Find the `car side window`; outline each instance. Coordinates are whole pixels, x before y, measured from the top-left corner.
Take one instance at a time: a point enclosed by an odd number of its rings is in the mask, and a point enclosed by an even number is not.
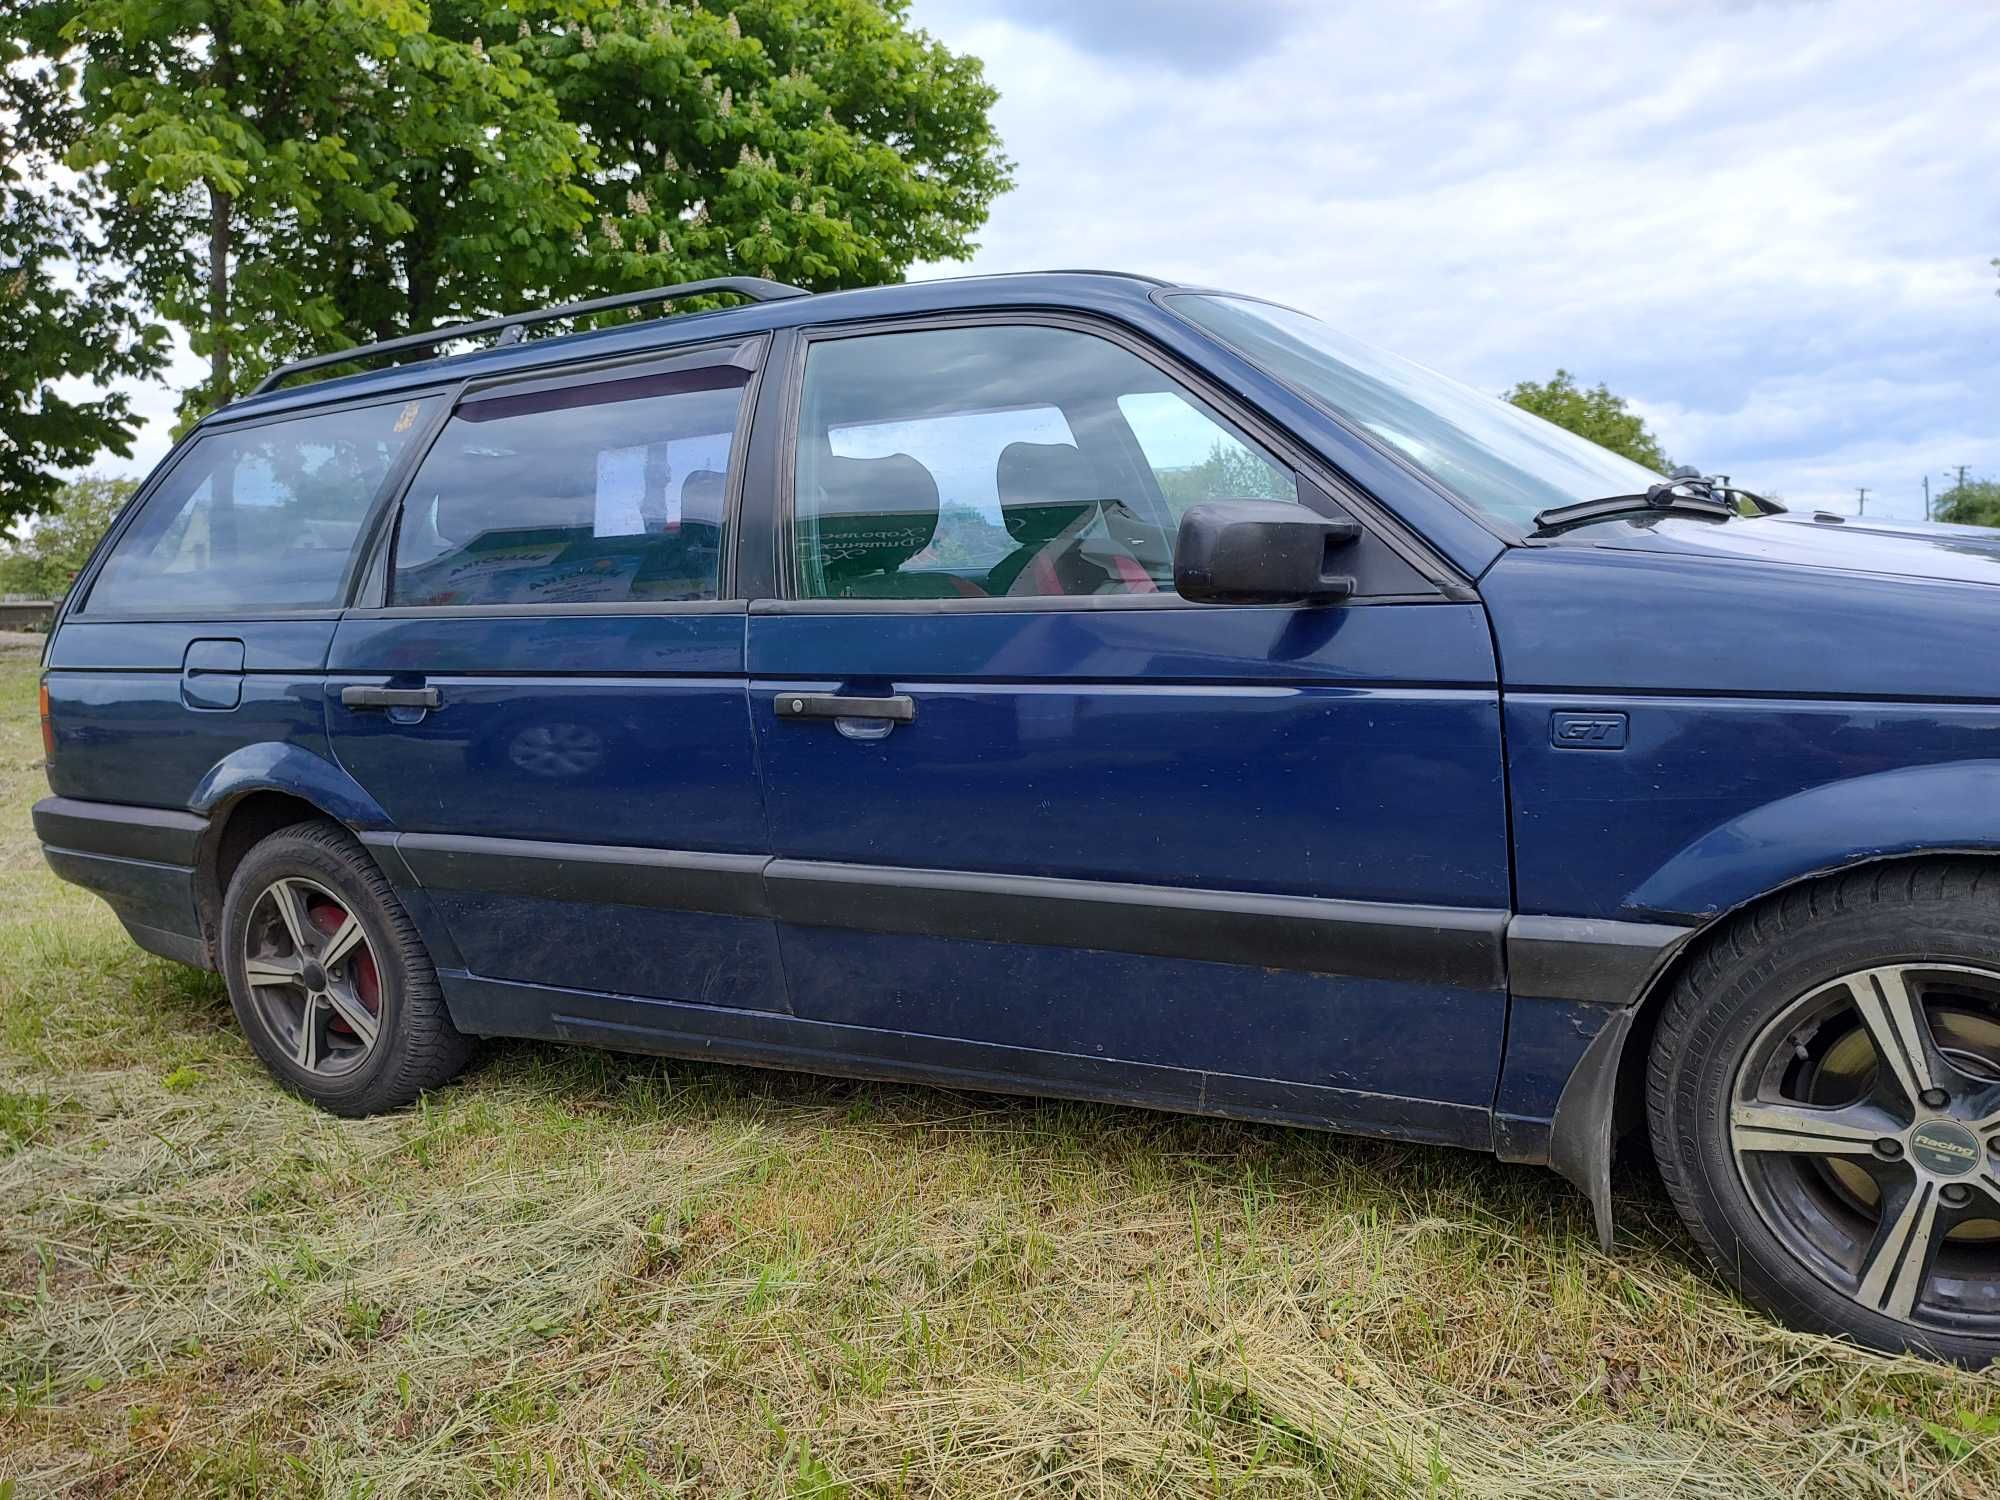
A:
[[[1183,511],[1198,499],[1297,499],[1291,472],[1160,370],[1106,339],[1069,329],[1010,325],[853,336],[814,343],[807,354],[792,510],[794,561],[799,597],[861,599],[1049,597],[1171,592],[1174,530]]]
[[[433,399],[416,399],[333,411],[206,434],[175,464],[113,547],[89,592],[84,614],[157,610],[221,613],[242,609],[306,609],[338,606],[360,531],[396,460],[421,430]]]
[[[400,606],[599,603],[708,600],[718,597],[729,471],[748,375],[734,366],[722,365],[605,379],[511,394],[503,390],[462,402],[411,483],[399,521],[389,603]]]

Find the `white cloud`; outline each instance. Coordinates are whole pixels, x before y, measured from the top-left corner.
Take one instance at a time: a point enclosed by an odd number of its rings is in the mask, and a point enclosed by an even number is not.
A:
[[[919,276],[1086,265],[1121,267],[1272,295],[1494,392],[1562,366],[1633,399],[1675,455],[1807,502],[1850,506],[1859,484],[1890,514],[1919,514],[1922,477],[1962,463],[2000,476],[2000,282],[1987,261],[2000,253],[2000,6],[1929,0],[1889,8],[1874,0],[1639,0],[1527,5],[1508,0],[1313,4],[1282,0],[1024,0],[1002,12],[980,0],[916,0],[913,18],[954,47],[981,56],[1003,96],[996,113],[1020,186],[998,202],[972,265],[919,268]],[[172,398],[151,393],[141,459],[164,452]]]
[[[1465,0],[1285,13],[1265,48],[1245,42],[1206,68],[1130,27],[1038,24],[1033,9],[997,21],[956,0],[919,0],[916,18],[950,43],[980,55],[1004,96],[997,113],[1021,186],[996,206],[975,270],[1095,263],[1231,286],[1306,306],[1348,330],[1494,390],[1565,367],[1627,395],[1655,421],[1670,452],[1806,500],[1839,504],[1863,484],[1898,514],[1920,513],[1922,475],[1959,462],[2000,473],[2000,300],[1988,258],[2000,253],[2000,203],[1991,187],[2000,149],[2000,8],[1933,3],[1518,5]]]

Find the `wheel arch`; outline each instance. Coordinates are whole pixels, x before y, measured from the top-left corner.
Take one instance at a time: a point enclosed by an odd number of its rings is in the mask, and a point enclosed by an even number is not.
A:
[[[1870,868],[1883,871],[1948,861],[1978,861],[2000,869],[2000,848],[1955,844],[1889,853],[1859,853],[1838,862],[1803,871],[1705,917],[1666,949],[1632,998],[1612,1015],[1586,1048],[1562,1091],[1550,1130],[1550,1163],[1592,1200],[1601,1246],[1611,1250],[1613,1222],[1609,1170],[1621,1142],[1645,1139],[1645,1071],[1665,999],[1709,942],[1748,911],[1778,900],[1797,888]]]
[[[317,819],[332,821],[353,835],[388,827],[387,815],[347,773],[331,761],[297,745],[273,742],[246,746],[212,768],[190,799],[191,810],[208,818],[208,827],[197,845],[194,883],[197,914],[210,967],[214,967],[223,895],[237,866],[255,844],[286,826]]]
[[[1625,911],[1711,925],[1790,886],[1869,863],[1953,855],[2000,856],[2000,759],[1900,767],[1824,783],[1749,809],[1686,843],[1622,900]]]

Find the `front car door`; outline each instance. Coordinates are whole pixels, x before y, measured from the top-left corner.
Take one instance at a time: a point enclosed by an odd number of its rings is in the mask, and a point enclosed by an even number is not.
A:
[[[850,1044],[956,1076],[1029,1079],[1042,1087],[1485,1145],[1506,1009],[1501,953],[1509,877],[1494,663],[1481,607],[1402,535],[1288,441],[1134,339],[1083,322],[990,316],[893,329],[829,330],[801,340],[786,524],[775,547],[784,597],[751,605],[749,690],[776,857],[766,877],[796,1013],[850,1030]],[[1187,504],[1223,498],[1284,498],[1364,520],[1356,598],[1341,608],[1223,608],[1189,605],[1171,591],[1173,531]]]
[[[437,909],[469,978],[447,975],[459,1020],[477,1030],[546,1032],[549,1016],[594,1013],[584,993],[782,1011],[785,997],[773,930],[761,907],[765,825],[745,706],[743,605],[727,598],[728,557],[760,340],[486,383],[465,391],[409,484],[378,570],[378,600],[343,617],[328,660],[328,708],[335,754],[387,813],[397,832],[377,840]]]

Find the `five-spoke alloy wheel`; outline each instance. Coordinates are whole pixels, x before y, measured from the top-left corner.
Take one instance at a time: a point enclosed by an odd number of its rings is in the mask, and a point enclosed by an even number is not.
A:
[[[432,967],[411,921],[369,855],[344,829],[316,821],[285,829],[258,843],[236,868],[223,902],[221,946],[232,1003],[252,1044],[282,1083],[333,1112],[359,1115],[397,1107],[456,1075],[467,1059],[470,1044],[451,1026]]]
[[[1939,864],[1863,872],[1813,887],[1736,921],[1707,945],[1668,1002],[1656,1036],[1649,1082],[1655,1152],[1670,1193],[1711,1256],[1747,1295],[1789,1322],[1893,1351],[1916,1350],[1976,1364],[2000,1356],[2000,885],[1974,864]]]
[[[329,889],[302,877],[278,877],[257,896],[246,929],[242,970],[265,1028],[287,1045],[293,1062],[308,1072],[337,1076],[364,1062],[380,1036],[381,993],[380,968],[359,921]]]

